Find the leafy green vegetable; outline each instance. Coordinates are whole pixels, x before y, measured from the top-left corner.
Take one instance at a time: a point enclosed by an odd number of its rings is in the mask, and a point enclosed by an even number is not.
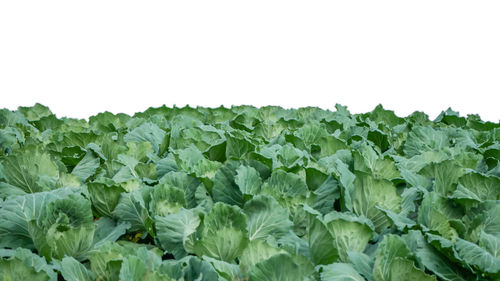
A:
[[[56,117],[46,106],[37,104],[32,107],[20,107],[15,111],[0,109],[0,280],[25,280],[134,281],[138,280],[255,281],[295,281],[357,280],[378,281],[426,280],[500,280],[500,123],[483,122],[477,115],[462,116],[450,109],[444,111],[433,121],[420,111],[403,118],[379,105],[369,113],[353,114],[338,104],[333,111],[310,107],[287,110],[277,106],[257,108],[250,106],[207,108],[198,107],[150,108],[133,116],[104,112],[83,120]]]

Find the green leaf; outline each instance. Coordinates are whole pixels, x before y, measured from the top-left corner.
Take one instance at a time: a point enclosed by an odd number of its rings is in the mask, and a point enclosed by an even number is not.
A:
[[[278,170],[273,172],[270,178],[263,184],[262,189],[263,194],[272,196],[279,201],[281,199],[289,197],[305,196],[308,190],[305,181],[301,177],[297,175],[292,173],[288,173],[282,170]]]
[[[31,194],[23,196],[19,196],[2,202],[0,212],[0,247],[6,247],[13,248],[24,247],[30,249],[34,249],[32,234],[28,224],[32,220],[36,219],[41,215],[46,203],[45,200],[54,200],[54,199],[49,192],[40,192],[42,193]]]
[[[205,261],[193,256],[189,256],[179,261],[182,265],[184,267],[183,271],[183,280],[187,280],[206,281],[218,280],[219,276],[214,268],[209,262]]]
[[[353,209],[353,198],[351,198],[351,194],[354,192],[355,188],[354,183],[356,176],[349,170],[349,166],[345,163],[339,159],[333,159],[333,164],[325,163],[323,165],[329,166],[332,172],[337,175],[342,188],[341,189],[341,199],[343,204],[347,210],[352,211]],[[321,159],[320,162],[321,165]]]
[[[166,184],[160,184],[155,186],[151,197],[150,208],[150,213],[154,216],[167,216],[167,215],[179,212],[186,204],[184,191],[176,187],[171,186]]]
[[[74,175],[81,181],[84,181],[95,174],[100,165],[100,158],[95,156],[94,153],[89,151],[77,165],[73,168],[72,173]]]
[[[235,161],[232,161],[227,163],[223,166],[217,171],[213,180],[214,184],[212,188],[212,194],[214,201],[218,201],[223,202],[227,204],[241,206],[243,205],[243,195],[238,186],[235,182],[236,170],[239,166],[239,163]]]
[[[386,210],[382,208],[377,207],[377,209],[381,210],[399,231],[404,232],[406,228],[407,229],[410,229],[416,225],[416,222],[409,218],[403,214],[399,214],[391,211],[390,210]]]
[[[373,272],[374,280],[377,281],[392,281],[391,277],[393,265],[392,264],[396,258],[406,258],[411,256],[410,250],[406,246],[404,241],[398,236],[389,234],[389,235],[384,236],[383,241],[379,245],[376,251],[376,255]],[[393,279],[396,281],[397,279]]]
[[[412,130],[408,135],[408,137],[404,146],[404,153],[409,157],[421,154],[426,151],[439,151],[443,149],[448,146],[448,140],[445,134],[441,131],[435,129],[429,126],[424,127],[420,126],[415,126]]]
[[[327,214],[333,210],[335,201],[340,198],[340,188],[338,183],[330,174],[323,183],[313,192],[316,197],[312,206],[313,208],[317,210],[323,214]]]
[[[280,254],[286,253],[285,250],[273,247],[266,242],[262,240],[254,240],[249,242],[248,246],[243,251],[240,258],[240,265],[242,272],[246,273],[246,274],[250,272],[254,265],[271,257],[275,255]]]
[[[396,125],[404,123],[405,121],[404,119],[397,116],[392,110],[385,110],[381,104],[378,104],[373,111],[369,113],[363,114],[365,118],[368,118],[378,123],[382,123],[386,124],[390,126],[396,126]]]
[[[121,164],[128,165],[124,161],[120,159],[120,155],[128,156],[129,157],[133,158],[137,162],[146,162],[147,160],[155,157],[155,155],[150,154],[154,154],[154,150],[153,145],[149,142],[142,142],[138,143],[134,142],[128,142],[130,143],[126,143],[127,149],[128,149],[125,154],[118,154],[118,160],[123,163]]]
[[[18,112],[22,113],[26,118],[27,120],[31,121],[35,121],[40,119],[43,117],[47,116],[52,115],[52,113],[49,108],[37,102],[34,106],[30,107],[21,107],[23,106],[18,107]]]
[[[326,128],[321,123],[317,122],[310,122],[304,125],[295,132],[295,135],[303,141],[306,146],[308,146],[319,143],[321,138],[327,136],[328,134]]]
[[[347,254],[349,259],[353,265],[354,269],[367,279],[368,281],[372,281],[373,279],[373,270],[374,262],[373,258],[363,253],[351,251],[347,251]]]
[[[54,270],[54,267],[46,262],[45,258],[39,256],[33,253],[29,250],[24,248],[18,248],[12,251],[7,255],[11,258],[7,259],[2,259],[2,255],[0,253],[0,278],[6,278],[6,280],[9,280],[6,276],[9,277],[9,269],[10,267],[10,274],[14,274],[10,277],[17,277],[10,280],[16,280],[16,278],[23,276],[22,269],[26,270],[25,274],[29,275],[34,272],[36,272],[36,277],[35,280],[39,280],[37,278],[41,278],[40,280],[44,280],[57,281],[57,274]],[[2,273],[8,273],[2,276]]]
[[[291,281],[303,281],[303,275],[301,271],[299,266],[295,263],[290,255],[286,254],[278,254],[256,264],[254,268],[251,270],[250,275],[249,281],[280,281],[284,280]]]
[[[245,203],[244,210],[248,218],[248,230],[249,240],[262,239],[267,239],[270,235],[277,239],[280,238],[292,229],[293,224],[289,219],[289,215],[287,209],[281,207],[277,201],[272,197],[262,195],[258,195],[251,200]]]
[[[329,264],[337,260],[339,256],[338,249],[334,243],[333,237],[332,235],[323,221],[319,212],[316,211],[307,206],[304,206],[304,210],[306,214],[307,224],[307,240],[310,253],[310,257],[312,262],[317,265],[322,264]]]
[[[168,156],[164,158],[157,161],[156,164],[156,168],[158,176],[159,180],[160,179],[165,175],[173,171],[177,171],[178,169],[177,164],[174,157],[173,158],[173,154],[169,154]]]
[[[150,216],[140,190],[137,190],[130,193],[122,193],[118,203],[113,212],[113,216],[117,218],[120,222],[128,222],[131,226],[129,231],[146,231],[154,237],[153,226],[153,220]]]
[[[328,229],[332,235],[334,245],[337,250],[338,248],[339,257],[341,261],[348,261],[347,251],[363,252],[368,244],[373,234],[374,228],[370,221],[363,217],[359,218],[352,214],[332,212],[325,216],[324,220]]]
[[[459,255],[466,263],[476,267],[482,271],[495,274],[500,272],[500,238],[488,234],[484,232],[482,232],[479,243],[482,247],[468,241],[458,238],[455,247]]]
[[[333,136],[324,136],[319,140],[320,154],[317,156],[321,157],[319,158],[329,156],[335,154],[338,150],[347,149],[348,147],[346,143],[342,140]]]
[[[96,279],[100,278],[104,280],[118,280],[122,261],[123,257],[134,253],[138,249],[130,247],[129,248],[130,244],[107,243],[102,246],[96,251],[91,252],[89,256],[90,266],[91,271],[95,274]]]
[[[87,269],[78,261],[71,257],[66,257],[62,259],[61,266],[61,273],[65,280],[70,281],[90,281],[94,280],[92,272]]]
[[[161,178],[159,184],[163,184],[169,186],[175,187],[184,191],[185,193],[186,206],[189,208],[195,208],[198,204],[195,197],[196,191],[201,182],[197,179],[183,172],[170,172]]]
[[[410,249],[425,267],[428,270],[443,280],[452,281],[461,281],[470,280],[470,276],[466,275],[467,273],[443,255],[433,247],[429,245],[420,231],[411,230],[403,238]]]
[[[466,209],[470,209],[470,208],[478,203],[482,202],[482,201],[476,194],[459,183],[457,187],[451,196],[448,198],[453,199],[464,206]]]
[[[64,198],[71,194],[77,193],[81,190],[72,188],[62,188],[47,192],[41,192],[33,194],[28,194],[11,198],[0,204],[0,247],[6,247],[15,248],[22,247],[30,249],[34,249],[33,239],[34,237],[34,229],[30,225],[30,221],[42,221],[45,217],[47,205],[52,202],[60,198]]]
[[[217,202],[209,213],[205,218],[203,225],[204,227],[201,235],[201,239],[195,242],[195,252],[199,257],[204,255],[222,260],[227,262],[231,262],[240,255],[248,243],[247,224],[247,219],[241,209],[235,206],[231,206],[220,202]]]
[[[482,231],[495,236],[500,237],[500,201],[492,201],[488,200],[481,203],[476,207],[468,211],[463,218],[463,220],[469,230],[465,238],[470,241],[477,242]]]
[[[258,172],[254,167],[242,165],[236,170],[236,174],[234,178],[235,183],[239,188],[242,194],[257,195],[260,191],[260,189],[262,184],[262,180]]]
[[[441,197],[435,192],[432,192],[425,195],[421,205],[419,209],[418,218],[418,222],[423,225],[432,230],[436,231],[440,234],[447,239],[454,240],[458,235],[456,229],[453,228],[450,223],[450,218],[444,213],[442,208],[439,207],[444,204],[445,199]]]
[[[350,264],[344,263],[333,263],[326,266],[322,266],[321,279],[323,281],[350,281],[348,280],[357,281],[366,281]]]
[[[462,126],[466,125],[467,121],[465,117],[459,117],[459,113],[454,111],[450,108],[449,107],[446,111],[442,111],[435,120],[435,122],[441,122],[450,125],[454,125],[458,127],[462,127]]]
[[[278,161],[284,166],[289,169],[291,169],[298,166],[303,166],[305,161],[307,161],[307,154],[303,151],[294,147],[292,144],[286,143],[288,144],[283,145],[280,150],[277,154],[276,156]]]
[[[500,186],[500,178],[492,176],[488,176],[475,172],[469,172],[459,178],[459,183],[464,187],[471,192],[480,200],[493,200],[497,199],[500,192],[498,187]]]
[[[204,256],[203,259],[211,263],[211,264],[220,276],[219,278],[224,278],[229,281],[234,280],[241,280],[242,276],[240,268],[238,265],[229,263],[222,261],[217,260],[209,257]]]
[[[458,183],[458,179],[464,174],[464,169],[452,160],[448,160],[438,163],[433,163],[423,169],[420,173],[429,178],[434,179],[434,190],[439,194],[443,196],[451,195],[456,188],[456,184]]]
[[[130,224],[127,222],[118,223],[110,218],[104,217],[100,217],[95,223],[96,227],[93,239],[93,248],[97,249],[107,242],[114,242],[120,238],[130,228]]]
[[[141,125],[128,133],[124,137],[124,142],[138,142],[136,143],[144,142],[150,142],[154,150],[158,154],[160,151],[160,149],[166,135],[166,133],[155,124],[150,122],[146,122]]]
[[[121,194],[126,191],[120,186],[112,181],[104,181],[100,182],[92,182],[87,184],[87,186],[92,204],[93,207],[99,215],[111,217],[114,210],[119,201]]]
[[[87,253],[92,249],[95,226],[93,225],[84,225],[80,227],[66,229],[64,225],[55,224],[46,231],[35,236],[35,244],[40,253],[49,259],[50,258],[61,259],[65,256],[71,256],[80,260],[85,258]],[[45,238],[41,238],[39,237],[45,234]]]
[[[364,172],[368,173],[372,173],[373,177],[380,179],[387,179],[389,180],[401,177],[400,173],[397,169],[395,164],[392,160],[388,159],[381,158],[373,148],[367,144],[363,144],[358,150],[353,151],[354,164],[355,170]]]
[[[12,259],[8,260],[0,259],[0,276],[1,280],[9,281],[12,280],[24,280],[43,281],[47,281],[51,280],[46,273],[39,273],[33,268],[25,264],[21,261],[17,259]]]
[[[437,281],[436,276],[430,276],[414,266],[413,262],[407,259],[399,257],[395,257],[391,263],[390,276],[389,280],[394,281],[411,281],[415,280],[430,281]]]
[[[90,202],[80,195],[74,194],[70,194],[66,197],[62,198],[57,198],[46,204],[37,220],[32,220],[27,223],[35,246],[39,253],[49,259],[53,258],[60,259],[66,255],[80,259],[84,258],[87,253],[92,247],[95,228]]]
[[[245,138],[241,137],[237,137],[230,134],[226,134],[227,145],[226,146],[226,158],[229,159],[239,159],[243,158],[249,153],[254,151],[255,149],[255,145],[253,144]]]
[[[134,256],[127,256],[123,261],[120,272],[120,281],[163,281],[161,280],[168,281],[172,280],[168,275],[155,271],[152,265],[148,263],[148,259],[143,258]]]
[[[174,156],[176,157],[176,161],[179,168],[190,175],[194,175],[202,180],[205,179],[211,180],[215,175],[217,171],[220,167],[221,163],[215,161],[211,161],[205,158],[205,157],[193,144],[187,148],[178,150],[174,152]]]
[[[381,210],[380,211],[377,207],[398,213],[401,209],[401,197],[396,193],[396,189],[392,182],[384,179],[377,179],[369,174],[359,172],[355,172],[356,178],[354,182],[354,189],[351,196],[353,201],[353,209],[356,214],[365,216],[372,221],[377,231],[380,231],[389,226],[390,222]]]
[[[57,165],[52,160],[49,154],[41,152],[38,149],[32,148],[27,148],[18,153],[7,156],[2,161],[2,174],[8,184],[18,188],[26,193],[32,193],[51,190],[55,187],[55,183],[59,175],[59,171]]]
[[[172,214],[165,217],[155,217],[157,237],[164,249],[174,254],[176,258],[185,256],[187,253],[193,246],[194,240],[190,237],[196,230],[200,223],[200,217],[192,210],[181,209],[178,213]]]
[[[297,255],[301,255],[307,257],[311,257],[312,259],[310,252],[308,243],[303,239],[299,237],[292,231],[291,231],[285,235],[280,239],[277,242],[280,248],[284,249],[285,250],[290,253]]]

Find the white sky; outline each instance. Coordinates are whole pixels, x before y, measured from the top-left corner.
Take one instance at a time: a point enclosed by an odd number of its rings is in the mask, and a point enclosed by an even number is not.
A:
[[[379,103],[401,115],[407,115],[416,110],[424,111],[433,118],[449,106],[463,114],[478,113],[483,119],[496,121],[500,120],[500,1],[400,1],[273,1],[269,0],[235,1],[122,1],[38,1],[0,1],[0,107],[15,108],[40,102],[50,107],[58,116],[85,117],[104,111],[131,113],[164,104],[213,106],[238,104],[279,105],[286,107],[315,106],[332,109],[337,102],[347,106],[353,113],[370,111]]]

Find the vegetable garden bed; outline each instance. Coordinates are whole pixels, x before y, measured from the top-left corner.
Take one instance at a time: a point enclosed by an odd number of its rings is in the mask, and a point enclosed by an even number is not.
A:
[[[32,107],[21,107],[15,111],[0,109],[0,280],[123,280],[228,280],[274,281],[324,280],[455,280],[494,280],[500,278],[500,124],[482,121],[476,114],[463,117],[448,109],[432,121],[421,111],[402,118],[379,106],[367,114],[352,114],[344,107],[337,104],[335,112],[314,108],[287,109],[273,106],[264,107],[236,106],[229,108],[152,108],[132,116],[104,112],[85,120],[58,118],[45,106],[38,104]]]

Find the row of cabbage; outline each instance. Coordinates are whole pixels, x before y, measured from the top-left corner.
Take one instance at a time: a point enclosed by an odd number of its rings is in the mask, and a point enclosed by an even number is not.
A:
[[[21,107],[14,111],[0,109],[0,280],[171,280],[298,280],[364,280],[373,281],[398,280],[494,280],[500,277],[500,124],[482,121],[476,114],[463,117],[451,110],[443,111],[433,122],[421,111],[402,118],[380,106],[365,114],[353,114],[339,104],[334,111],[313,108],[285,109],[274,106],[262,107],[240,106],[212,108],[152,108],[132,116],[104,112],[84,120],[56,117],[47,107],[37,104],[32,107]]]

